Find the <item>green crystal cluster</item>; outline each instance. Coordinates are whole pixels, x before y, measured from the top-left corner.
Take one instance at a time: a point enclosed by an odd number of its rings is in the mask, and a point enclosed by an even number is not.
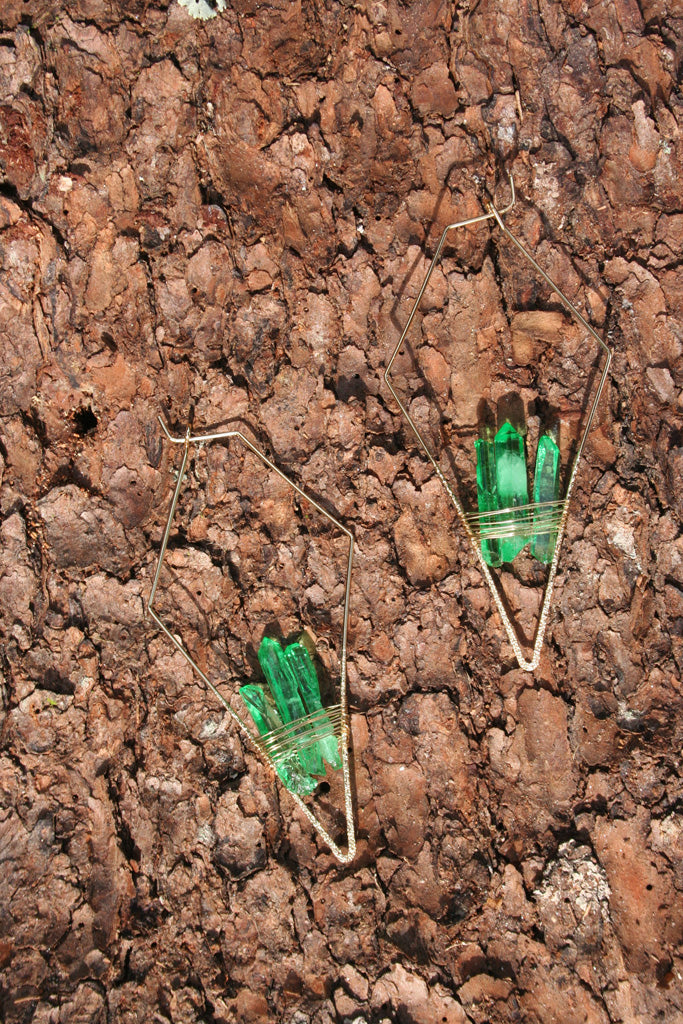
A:
[[[261,736],[265,737],[292,724],[264,747],[271,757],[281,780],[290,791],[299,795],[305,795],[314,791],[320,781],[313,776],[325,775],[324,761],[333,768],[341,768],[338,742],[329,719],[323,709],[316,671],[306,646],[299,642],[291,643],[284,650],[278,641],[264,636],[258,651],[258,659],[268,685],[268,690],[257,684],[242,685],[239,691]]]
[[[560,477],[560,452],[555,440],[547,433],[540,438],[537,450],[533,492],[533,519],[530,514],[524,436],[506,419],[493,438],[489,435],[475,441],[477,464],[477,488],[482,554],[487,564],[494,567],[513,560],[526,544],[531,542],[531,552],[540,561],[547,564],[552,560],[557,533],[554,505],[559,499]]]

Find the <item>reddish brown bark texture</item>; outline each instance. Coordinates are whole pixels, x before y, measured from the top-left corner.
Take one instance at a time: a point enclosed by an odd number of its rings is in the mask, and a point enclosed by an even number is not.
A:
[[[675,0],[560,0],[239,2],[205,25],[165,1],[78,0],[65,4],[4,0],[0,14],[0,532],[1,683],[0,816],[0,1014],[6,1022],[207,1021],[596,1024],[682,1020],[681,635],[683,624],[682,350],[683,98],[679,90],[683,10]],[[479,212],[486,185],[506,197],[505,171],[512,169],[521,198],[507,220],[615,347],[614,369],[579,478],[542,665],[533,678],[516,669],[498,617],[441,486],[410,438],[381,377],[443,224]],[[342,870],[142,612],[173,484],[174,453],[161,443],[158,412],[182,431],[191,405],[200,429],[238,420],[291,476],[321,496],[357,535],[349,654],[359,855]],[[317,635],[322,665],[335,678],[343,582],[343,546],[240,446],[196,452],[178,513],[158,605],[227,692],[254,673],[254,646],[267,626],[287,636],[304,624]],[[397,366],[417,416],[466,477],[482,366],[495,375],[496,338],[510,341],[509,382],[532,396],[543,345],[564,329],[529,273],[487,225],[458,238],[427,299],[413,354]],[[539,571],[523,562],[505,577],[510,605],[529,633]],[[594,358],[569,332],[555,383]],[[479,356],[459,356],[454,342],[474,338]]]

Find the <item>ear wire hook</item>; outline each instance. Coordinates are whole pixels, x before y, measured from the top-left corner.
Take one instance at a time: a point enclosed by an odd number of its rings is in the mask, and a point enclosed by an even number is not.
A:
[[[606,357],[595,399],[591,407],[583,433],[580,441],[575,460],[576,465],[583,450],[587,436],[592,424],[594,416],[609,370],[612,358],[612,351],[600,336],[566,295],[552,280],[518,238],[513,234],[502,220],[502,216],[507,210],[499,211],[489,202],[488,209],[505,235],[531,264],[537,272],[559,298],[568,312],[592,337],[602,349]]]
[[[449,224],[444,228],[431,263],[414,304],[409,317],[384,373],[384,379],[392,394],[406,417],[423,448],[434,465],[433,460],[416,426],[401,402],[393,387],[389,378],[391,369],[414,319],[432,274],[439,260],[447,238],[450,232],[455,230],[501,217],[511,210],[515,203],[515,190],[513,177],[510,172],[509,177],[511,192],[511,202],[498,212],[490,203],[486,213],[478,216]]]
[[[408,319],[385,370],[384,380],[422,449],[446,491],[464,527],[492,596],[519,665],[525,671],[532,672],[537,668],[546,631],[561,545],[566,526],[570,498],[573,492],[580,460],[608,374],[612,356],[612,351],[571,301],[552,280],[520,241],[507,227],[502,218],[515,205],[516,195],[513,176],[509,173],[511,199],[507,206],[498,210],[492,201],[487,202],[485,214],[447,225],[442,234],[436,250]],[[554,550],[544,594],[531,657],[526,658],[491,572],[483,556],[480,545],[479,515],[465,512],[460,500],[443,473],[421,432],[394,388],[390,378],[391,370],[415,317],[432,274],[439,261],[448,235],[451,231],[491,219],[495,221],[505,235],[529,262],[558,297],[567,311],[599,345],[606,357],[601,376],[572,465],[564,499],[561,504]]]
[[[255,737],[242,719],[191,656],[180,639],[170,631],[153,607],[177,504],[187,468],[190,445],[237,438],[266,466],[275,473],[304,500],[314,508],[345,535],[349,542],[349,548],[344,599],[340,664],[339,705],[340,739],[347,835],[347,851],[343,851],[297,793],[286,790],[310,823],[340,862],[345,865],[352,861],[356,852],[356,843],[350,775],[349,752],[350,725],[348,710],[347,681],[347,645],[352,567],[354,550],[354,538],[352,532],[287,476],[251,441],[239,430],[192,435],[189,423],[185,435],[178,437],[171,434],[162,419],[158,417],[163,432],[170,443],[183,446],[182,458],[161,545],[146,611],[207,687],[219,701],[255,750],[263,757],[269,746]]]
[[[444,228],[431,263],[428,269],[408,319],[385,370],[384,380],[412,430],[421,447],[434,469],[460,516],[464,519],[465,512],[458,498],[442,472],[413,418],[395,390],[390,378],[391,370],[419,308],[422,298],[431,278],[432,274],[438,263],[447,238],[451,231],[493,219],[498,219],[511,210],[515,203],[516,196],[513,176],[510,172],[509,177],[511,199],[507,206],[498,211],[490,203],[487,213],[449,224]]]

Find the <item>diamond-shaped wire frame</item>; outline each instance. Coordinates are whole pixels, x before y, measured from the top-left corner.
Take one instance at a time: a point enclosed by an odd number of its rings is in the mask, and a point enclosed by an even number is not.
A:
[[[514,206],[516,198],[513,178],[510,174],[511,202],[500,211],[490,202],[486,204],[487,213],[447,225],[444,230],[402,333],[385,370],[384,379],[422,449],[429,460],[446,491],[467,534],[500,616],[519,665],[524,671],[533,672],[538,666],[545,636],[562,541],[567,521],[570,499],[573,492],[580,460],[606,380],[612,356],[611,350],[568,298],[552,280],[519,240],[507,227],[502,218]],[[489,220],[494,220],[505,236],[513,244],[558,297],[571,316],[599,345],[606,358],[594,399],[588,412],[569,473],[564,499],[559,503],[555,547],[544,591],[531,657],[525,657],[513,623],[506,610],[501,593],[482,554],[477,523],[480,516],[466,512],[457,494],[445,476],[423,435],[393,386],[390,376],[392,367],[401,350],[433,273],[440,260],[448,236],[452,231]]]
[[[355,856],[356,845],[349,761],[349,725],[346,664],[347,658],[347,639],[354,542],[353,534],[324,508],[291,480],[261,451],[243,434],[237,430],[199,435],[191,435],[189,426],[184,438],[171,435],[160,417],[159,421],[166,437],[171,443],[183,446],[183,455],[163,537],[156,569],[147,605],[147,611],[167,638],[182,655],[197,675],[220,702],[251,745],[268,764],[275,768],[269,755],[268,736],[258,738],[187,651],[181,639],[168,628],[153,608],[178,499],[186,472],[190,445],[237,438],[269,469],[274,472],[303,499],[345,535],[349,543],[341,642],[338,727],[341,753],[347,840],[347,850],[342,850],[299,795],[283,787],[339,861],[344,864],[350,863]]]

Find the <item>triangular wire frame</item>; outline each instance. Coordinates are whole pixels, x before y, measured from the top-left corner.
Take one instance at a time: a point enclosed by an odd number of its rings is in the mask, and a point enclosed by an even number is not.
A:
[[[187,467],[190,445],[237,438],[270,469],[274,472],[302,498],[344,534],[348,538],[349,548],[342,627],[339,721],[347,842],[347,851],[342,850],[299,795],[290,791],[277,779],[342,865],[350,863],[355,856],[356,844],[349,760],[349,738],[350,730],[348,709],[346,668],[347,652],[347,639],[354,540],[352,533],[290,479],[275,465],[243,434],[237,430],[192,436],[189,426],[184,438],[171,435],[160,417],[159,421],[166,437],[171,443],[183,446],[183,455],[163,537],[156,569],[147,605],[147,611],[171,643],[182,655],[194,671],[223,706],[256,752],[274,768],[266,743],[261,743],[215,685],[200,668],[186,649],[179,637],[173,634],[153,608],[176,507]]]
[[[505,208],[498,210],[493,203],[487,203],[485,214],[447,225],[443,232],[406,324],[385,370],[384,379],[416,438],[444,487],[465,529],[497,608],[519,665],[525,671],[532,672],[537,668],[545,636],[561,545],[567,521],[569,505],[576,479],[580,459],[587,439],[609,370],[612,354],[611,350],[573,304],[542,268],[519,240],[506,226],[502,218],[513,206],[516,198],[513,178],[510,174],[511,201]],[[560,505],[554,553],[544,591],[531,658],[525,657],[514,626],[505,608],[500,591],[482,554],[477,531],[472,524],[479,518],[466,513],[457,495],[443,473],[419,429],[391,382],[390,373],[414,319],[433,272],[439,262],[449,232],[488,220],[495,220],[503,233],[516,247],[559,298],[565,308],[574,319],[598,344],[605,354],[605,362],[593,403],[590,408],[571,468],[564,498]]]

